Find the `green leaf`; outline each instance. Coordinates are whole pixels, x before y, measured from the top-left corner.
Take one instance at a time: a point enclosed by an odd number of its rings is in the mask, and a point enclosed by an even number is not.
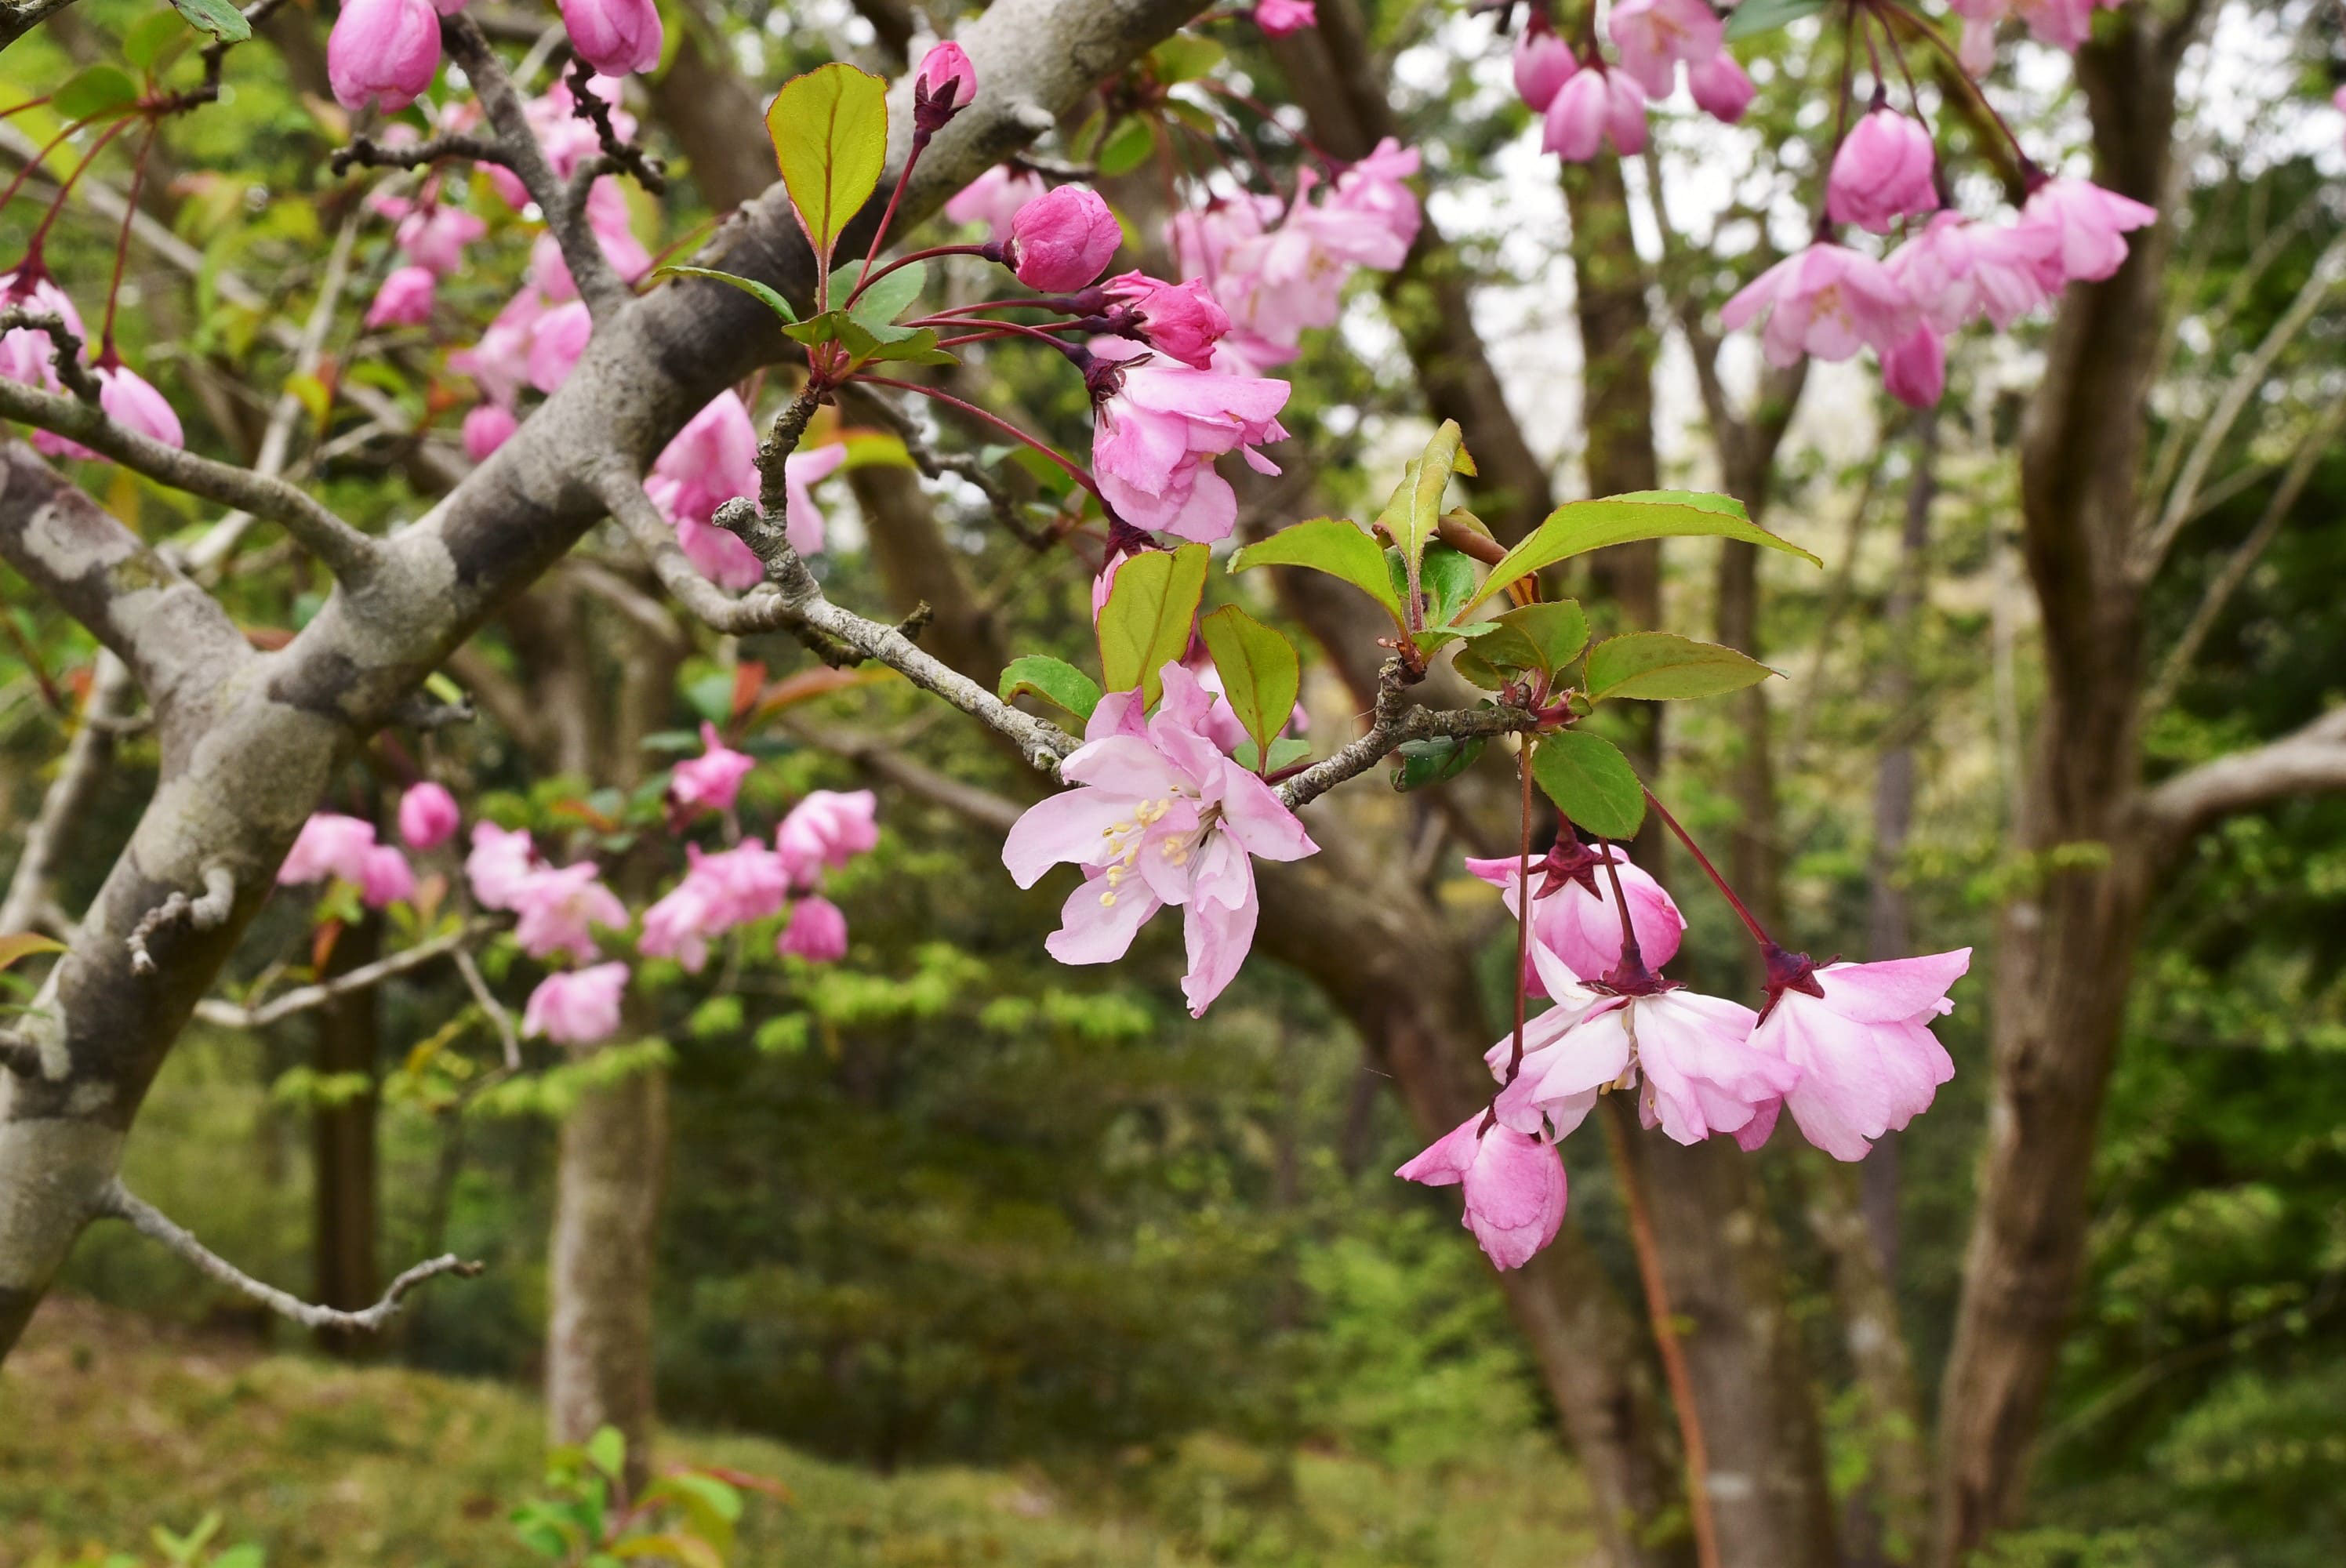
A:
[[[1225,50],[1219,42],[1192,33],[1180,33],[1166,39],[1150,51],[1148,57],[1152,73],[1159,83],[1167,86],[1204,77],[1225,57]]]
[[[1471,636],[1459,657],[1471,657],[1505,679],[1524,672],[1551,669],[1542,647],[1523,632],[1504,624],[1492,623],[1486,630]]]
[[[880,77],[836,61],[787,82],[767,110],[766,119],[783,183],[822,268],[826,270],[839,234],[875,190],[885,164],[888,126],[885,84]]]
[[[940,348],[937,333],[929,328],[911,329],[891,326],[881,329],[882,339],[868,351],[857,353],[857,362],[872,360],[939,365],[959,364],[957,356]]]
[[[1275,774],[1309,756],[1311,749],[1309,742],[1295,738],[1282,737],[1272,741],[1267,759],[1252,740],[1241,741],[1232,753],[1233,758],[1243,769],[1266,775]]]
[[[1635,502],[1688,505],[1703,510],[1724,514],[1749,522],[1748,510],[1739,499],[1724,494],[1678,490],[1647,490],[1622,493],[1607,499]]]
[[[123,57],[135,68],[143,72],[151,70],[174,45],[188,38],[188,27],[175,10],[148,13],[125,31],[122,43]]]
[[[1209,551],[1204,545],[1186,545],[1172,552],[1148,551],[1127,559],[1117,570],[1111,593],[1097,619],[1097,635],[1107,691],[1141,690],[1145,705],[1154,706],[1161,695],[1162,666],[1181,657],[1187,647],[1192,621],[1202,593]]]
[[[1437,543],[1427,548],[1421,567],[1421,578],[1427,596],[1426,621],[1432,626],[1447,626],[1474,591],[1476,578],[1474,560],[1464,553]]]
[[[1644,819],[1646,805],[1642,786],[1628,759],[1616,746],[1599,737],[1577,730],[1563,730],[1540,738],[1535,752],[1533,769],[1535,780],[1567,820],[1607,839],[1625,840],[1634,837]]]
[[[1157,147],[1158,132],[1155,120],[1142,116],[1131,116],[1121,121],[1101,148],[1096,159],[1100,174],[1115,176],[1131,172],[1149,158]]]
[[[585,1446],[585,1453],[589,1461],[605,1475],[616,1479],[622,1473],[626,1454],[626,1441],[623,1434],[614,1426],[606,1425],[597,1431]]]
[[[924,292],[927,267],[924,261],[911,261],[875,278],[848,310],[851,316],[877,335],[885,336],[880,330],[892,324]],[[848,290],[853,286],[852,269],[843,268],[833,278],[833,298],[844,298],[843,283]]]
[[[1830,0],[1746,0],[1729,16],[1724,36],[1730,41],[1747,38],[1785,26],[1791,22],[1823,10]]]
[[[48,107],[64,121],[78,121],[119,111],[136,104],[139,96],[138,86],[128,75],[112,66],[92,66],[71,77],[52,95]]]
[[[4,971],[24,958],[38,954],[66,952],[66,944],[36,932],[15,932],[0,935],[0,971]]]
[[[668,265],[655,270],[653,277],[670,275],[696,278],[727,284],[750,295],[763,303],[785,323],[798,323],[800,319],[787,299],[769,286],[758,280],[713,270],[682,265]]]
[[[1556,509],[1541,525],[1512,549],[1492,571],[1474,602],[1478,605],[1514,583],[1567,558],[1597,549],[1644,539],[1693,536],[1728,537],[1776,549],[1821,565],[1817,556],[1743,519],[1739,510],[1674,501],[1644,500],[1627,495],[1569,503]]]
[[[1102,695],[1099,687],[1084,672],[1066,661],[1049,656],[1032,655],[1016,657],[1002,671],[997,693],[1005,703],[1023,691],[1031,691],[1087,723]]]
[[[1544,669],[1553,672],[1563,668],[1580,654],[1588,638],[1587,619],[1576,601],[1564,600],[1525,606],[1494,617],[1498,624],[1517,633],[1535,652]]]
[[[1260,623],[1237,606],[1225,606],[1206,616],[1199,624],[1200,633],[1223,683],[1224,697],[1250,736],[1267,752],[1290,718],[1300,691],[1300,662],[1293,647],[1282,634]]]
[[[1402,602],[1388,573],[1384,552],[1372,537],[1348,521],[1327,516],[1290,525],[1260,542],[1236,551],[1229,559],[1229,570],[1236,572],[1267,565],[1307,567],[1333,575],[1366,592],[1388,611],[1397,626],[1405,625]]]
[[[239,8],[228,0],[171,0],[172,6],[195,27],[223,42],[235,43],[248,40],[251,36],[250,27]]]
[[[1420,559],[1443,518],[1443,500],[1453,473],[1474,473],[1472,459],[1464,451],[1457,422],[1444,420],[1420,455],[1407,465],[1402,480],[1378,519],[1378,526],[1387,534],[1402,555],[1413,593],[1420,586]]]
[[[1391,777],[1394,789],[1406,792],[1456,777],[1477,761],[1487,742],[1482,737],[1462,739],[1441,738],[1407,742],[1397,749],[1402,761]]]
[[[1731,647],[1699,642],[1669,633],[1640,632],[1600,641],[1588,651],[1587,692],[1594,698],[1683,699],[1710,697],[1741,689],[1779,673]]]

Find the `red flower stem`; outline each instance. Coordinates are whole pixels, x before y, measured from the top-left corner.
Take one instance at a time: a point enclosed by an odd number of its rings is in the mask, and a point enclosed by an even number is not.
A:
[[[1600,838],[1601,860],[1613,892],[1623,936],[1622,971],[1627,974],[1645,972],[1645,965],[1617,871],[1615,846],[1611,840]]]
[[[986,247],[974,244],[955,244],[926,248],[901,256],[880,267],[867,277],[860,279],[854,293],[858,296],[872,283],[902,267],[914,262],[944,256],[982,254]]]
[[[1687,1498],[1698,1568],[1718,1568],[1720,1562],[1716,1523],[1707,1486],[1709,1467],[1707,1442],[1678,1332],[1646,1195],[1616,1112],[1604,1117],[1607,1145],[1623,1195],[1653,1336],[1677,1415],[1685,1458]]]
[[[49,100],[49,96],[44,96],[26,100],[0,112],[0,120],[4,120],[26,110],[46,104]]]
[[[1688,850],[1732,908],[1754,940],[1764,952],[1775,949],[1776,944],[1704,852],[1682,826],[1648,789],[1644,791],[1648,804]]]
[[[1885,18],[1886,30],[1897,17],[1904,16],[1918,37],[1946,58],[1951,74],[2009,145],[2024,177],[2037,168],[2009,124],[1986,97],[1984,91],[1964,66],[1958,55],[1946,42],[1937,29],[1897,7],[1890,7],[1880,12]]]
[[[80,128],[81,122],[76,122],[64,127],[31,158],[26,161],[4,191],[0,191],[0,209],[5,209],[34,172],[42,170],[49,155],[69,137]]]
[[[1534,910],[1528,881],[1533,826],[1533,786],[1532,758],[1536,742],[1528,736],[1519,751],[1520,800],[1520,830],[1518,865],[1518,931],[1516,951],[1513,1046],[1505,1084],[1512,1085],[1519,1074],[1524,1056],[1528,988],[1526,976]]]
[[[1090,473],[1056,449],[1005,420],[972,403],[933,387],[861,372],[850,378],[919,394],[947,404],[994,428],[1047,457],[1096,498],[1106,508],[1107,504]]]
[[[81,177],[111,141],[133,122],[127,117],[112,123],[92,146],[87,153],[60,185],[52,206],[34,232],[28,243],[28,254],[37,254],[49,230],[63,209],[73,188]],[[25,173],[30,173],[29,164]]]
[[[855,286],[851,291],[845,305],[851,308],[871,280],[872,266],[882,245],[918,159],[930,139],[930,133],[915,128],[906,160],[863,260]]]
[[[126,192],[124,215],[117,237],[113,276],[109,286],[101,334],[100,363],[114,359],[114,330],[119,290],[127,269],[127,258],[132,221],[149,157],[159,129],[159,121],[150,121],[134,164],[132,177]]]
[[[1025,336],[1043,341],[1062,353],[1072,356],[1076,351],[1069,345],[1059,341],[1052,332],[1071,330],[1066,327],[1046,330],[1021,323],[997,321],[986,322],[984,330],[940,340],[939,347],[944,347],[1005,336]],[[909,324],[914,326],[930,325],[930,321],[925,319]],[[967,325],[965,321],[953,324]]]

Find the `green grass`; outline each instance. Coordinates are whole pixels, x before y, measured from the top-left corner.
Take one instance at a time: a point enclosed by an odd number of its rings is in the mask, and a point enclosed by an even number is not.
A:
[[[61,1297],[47,1303],[0,1375],[0,1563],[70,1557],[90,1544],[144,1548],[152,1525],[183,1529],[214,1508],[228,1520],[220,1539],[264,1545],[272,1568],[500,1568],[536,1561],[516,1544],[505,1516],[536,1483],[542,1458],[541,1414],[535,1401],[510,1387],[279,1354]],[[1513,1568],[1590,1562],[1594,1549],[1577,1477],[1547,1441],[1525,1437],[1465,1468],[1403,1471],[1334,1453],[1271,1453],[1209,1435],[1088,1480],[1025,1470],[923,1469],[883,1477],[752,1438],[675,1431],[662,1438],[660,1460],[732,1466],[781,1481],[790,1501],[752,1500],[736,1563],[851,1568],[1174,1568],[1206,1563]]]

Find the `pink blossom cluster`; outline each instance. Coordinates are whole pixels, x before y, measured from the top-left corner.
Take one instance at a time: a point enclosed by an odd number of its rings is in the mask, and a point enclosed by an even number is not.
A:
[[[848,932],[844,913],[818,891],[826,871],[836,871],[877,844],[876,803],[872,792],[816,790],[799,801],[777,830],[771,849],[752,836],[724,850],[709,853],[688,844],[688,868],[683,879],[647,911],[638,950],[648,956],[672,958],[694,973],[706,963],[710,941],[727,932],[790,910],[790,918],[776,942],[776,952],[820,962],[835,961],[845,954]]]
[[[1724,46],[1722,19],[1707,0],[1615,0],[1606,29],[1618,55],[1617,63],[1609,64],[1593,49],[1585,60],[1555,32],[1544,7],[1536,6],[1514,46],[1513,69],[1517,93],[1528,107],[1543,117],[1542,146],[1568,162],[1586,162],[1608,143],[1617,155],[1634,155],[1646,146],[1647,101],[1665,99],[1674,92],[1681,64],[1696,107],[1723,122],[1739,121],[1755,94],[1752,81]]]
[[[1250,947],[1260,911],[1251,858],[1285,861],[1311,856],[1319,848],[1272,789],[1230,758],[1224,744],[1239,729],[1221,697],[1208,691],[1182,664],[1169,663],[1162,669],[1163,700],[1152,717],[1136,690],[1104,697],[1087,724],[1085,743],[1061,763],[1060,777],[1076,786],[1029,809],[1013,827],[1002,851],[1005,864],[1023,889],[1060,862],[1078,865],[1085,878],[1063,906],[1061,928],[1046,944],[1052,956],[1070,965],[1106,962],[1123,957],[1142,925],[1168,904],[1183,908],[1188,966],[1182,986],[1193,1017],[1199,1016],[1234,977]]]
[[[339,105],[352,112],[371,107],[391,114],[405,108],[429,88],[441,63],[440,17],[463,11],[466,0],[345,0],[328,38],[329,83]],[[655,0],[560,0],[561,15],[575,53],[605,77],[652,69],[660,57],[664,32]]]
[[[1728,1135],[1748,1152],[1764,1145],[1786,1108],[1810,1142],[1840,1160],[1862,1159],[1874,1139],[1908,1125],[1953,1075],[1953,1064],[1928,1025],[1953,1008],[1945,993],[1969,968],[1969,949],[1883,962],[1823,964],[1772,952],[1770,1004],[1764,1013],[1652,978],[1646,968],[1674,957],[1684,923],[1668,894],[1620,851],[1564,842],[1539,862],[1527,956],[1551,1007],[1524,1026],[1520,1063],[1513,1033],[1493,1045],[1485,1059],[1501,1087],[1494,1102],[1398,1169],[1402,1179],[1464,1186],[1464,1223],[1497,1268],[1519,1268],[1555,1237],[1564,1215],[1566,1184],[1557,1146],[1608,1092],[1634,1094],[1641,1122],[1686,1145]],[[1467,861],[1470,871],[1499,886],[1510,910],[1520,910],[1524,886],[1515,860]],[[1638,944],[1638,962],[1624,965],[1621,907],[1613,901],[1615,877]]]
[[[161,392],[122,362],[109,342],[103,347],[91,370],[99,390],[99,409],[111,422],[173,448],[185,445],[181,423]],[[0,334],[0,377],[58,394],[66,390],[56,363],[56,346],[46,331],[18,327]],[[56,314],[73,336],[87,341],[86,328],[69,296],[45,270],[30,261],[0,278],[0,309],[17,308],[32,313]],[[35,448],[51,456],[94,458],[98,455],[81,444],[43,429],[30,433]]]
[[[307,820],[280,868],[276,880],[279,885],[301,885],[333,879],[357,888],[366,907],[382,908],[413,898],[416,883],[409,860],[396,847],[378,843],[375,825],[362,819],[338,813],[316,812]]]
[[[1963,66],[1974,76],[1985,76],[1994,62],[1996,26],[2008,18],[2017,17],[2037,41],[2074,53],[2087,39],[2095,9],[2114,9],[2123,0],[1951,0],[1951,9],[1964,19],[1958,53]]]
[[[743,589],[761,581],[765,570],[754,554],[737,536],[711,524],[715,513],[728,499],[759,496],[761,480],[756,463],[759,440],[749,409],[739,395],[730,390],[719,394],[679,431],[656,460],[645,485],[648,495],[676,529],[679,547],[701,573],[726,588]],[[811,486],[838,470],[848,455],[843,443],[794,451],[785,460],[788,543],[803,555],[821,552],[826,543],[826,520],[812,498]]]
[[[393,245],[405,260],[386,275],[364,317],[369,329],[394,325],[422,326],[429,321],[439,280],[462,269],[465,247],[485,236],[486,225],[479,216],[440,200],[436,181],[413,199],[379,192],[369,199],[369,208],[394,222]]]

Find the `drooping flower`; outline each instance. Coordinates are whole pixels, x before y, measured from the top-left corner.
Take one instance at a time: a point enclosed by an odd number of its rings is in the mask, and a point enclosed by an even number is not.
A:
[[[704,721],[700,729],[704,750],[702,756],[679,763],[672,769],[667,798],[672,823],[678,824],[703,808],[723,812],[732,808],[742,779],[755,767],[750,756],[726,747],[713,724]]]
[[[1610,11],[1607,32],[1620,50],[1621,67],[1642,86],[1649,97],[1661,100],[1673,91],[1678,62],[1694,64],[1710,60],[1721,51],[1724,24],[1708,0],[1617,0]]]
[[[175,449],[184,445],[183,429],[175,412],[160,392],[135,372],[118,363],[101,362],[93,373],[99,385],[99,407],[115,423]]]
[[[1566,80],[1547,109],[1543,128],[1543,148],[1568,162],[1585,162],[1594,158],[1602,143],[1609,141],[1617,155],[1630,156],[1643,149],[1647,133],[1645,96],[1636,79],[1625,71],[1593,63]]]
[[[1763,312],[1768,316],[1761,340],[1765,357],[1775,365],[1791,365],[1804,353],[1827,361],[1849,359],[1862,345],[1884,353],[1895,349],[1911,331],[1919,314],[1911,298],[1882,263],[1845,247],[1821,241],[1782,260],[1731,298],[1721,310],[1722,323],[1730,330],[1739,330]]]
[[[363,879],[366,854],[375,844],[375,827],[363,820],[339,813],[315,812],[305,821],[280,868],[276,879],[279,885],[296,885],[334,877],[357,886]]]
[[[0,377],[55,392],[63,390],[55,364],[56,343],[45,331],[18,327],[0,335]],[[56,314],[74,337],[87,340],[85,327],[69,296],[49,276],[28,277],[16,271],[0,277],[0,308],[15,306],[32,314]]]
[[[527,830],[506,830],[483,820],[474,824],[464,870],[476,903],[489,910],[512,910],[522,883],[543,865]]]
[[[2101,280],[2112,276],[2125,261],[2129,248],[2122,234],[2155,223],[2158,215],[2156,209],[2083,179],[2063,178],[2047,180],[2029,196],[2016,228],[2050,238],[2052,260],[2062,280]]]
[[[1518,1268],[1556,1238],[1567,1205],[1567,1181],[1559,1154],[1545,1143],[1503,1125],[1485,1126],[1484,1114],[1478,1112],[1395,1171],[1399,1177],[1433,1186],[1461,1185],[1465,1207],[1462,1222],[1497,1268]]]
[[[1882,359],[1884,389],[1909,407],[1924,408],[1935,405],[1944,392],[1946,355],[1944,340],[1927,323],[1918,324],[1908,337]]]
[[[560,1044],[588,1044],[606,1039],[617,1031],[620,1020],[620,1001],[628,979],[628,965],[614,961],[576,971],[549,973],[533,991],[525,1006],[521,1031],[526,1037],[543,1037]]]
[[[1873,963],[1836,963],[1811,968],[1802,979],[1774,993],[1773,1004],[1752,1035],[1750,1044],[1799,1070],[1784,1099],[1804,1137],[1840,1160],[1861,1160],[1875,1137],[1904,1127],[1932,1103],[1937,1087],[1953,1078],[1953,1062],[1928,1028],[1935,1018],[1953,1010],[1945,992],[1969,969],[1969,948],[1941,953]]]
[[[1617,845],[1602,850],[1566,837],[1530,865],[1534,882],[1532,942],[1552,952],[1572,974],[1585,981],[1601,980],[1620,963],[1623,946],[1619,911],[1613,897],[1612,874],[1617,874],[1644,963],[1658,971],[1676,955],[1687,922],[1666,890]],[[1515,856],[1486,860],[1468,857],[1464,863],[1470,873],[1501,891],[1506,910],[1520,918],[1519,863]],[[1535,994],[1545,994],[1536,971],[1526,972]]]
[[[775,850],[795,885],[813,887],[823,871],[842,869],[855,855],[870,852],[877,844],[876,799],[872,790],[841,791],[820,789],[810,792],[788,813],[775,833]]]
[[[1827,211],[1833,222],[1853,224],[1876,233],[1888,233],[1900,218],[1933,212],[1940,205],[1934,182],[1935,155],[1929,131],[1919,122],[1885,107],[1872,109],[1851,128],[1831,163],[1827,189]]]
[[[814,962],[834,962],[845,956],[848,944],[848,929],[845,916],[837,905],[817,894],[801,898],[793,906],[786,927],[777,940],[776,950],[779,955],[800,957]]]
[[[1184,907],[1188,966],[1183,987],[1193,1016],[1200,1016],[1237,972],[1251,944],[1258,911],[1250,856],[1289,861],[1317,852],[1317,846],[1272,789],[1221,752],[1201,730],[1213,700],[1181,665],[1171,663],[1162,672],[1164,698],[1156,715],[1143,719],[1136,693],[1104,697],[1087,727],[1086,743],[1061,764],[1061,777],[1076,786],[1030,808],[1011,829],[1003,860],[1020,887],[1030,887],[1052,865],[1068,861],[1085,869],[1086,879],[1063,907],[1063,925],[1046,945],[1055,958],[1070,964],[1110,962],[1124,955],[1141,924],[1168,904]]]
[[[1733,55],[1722,49],[1708,59],[1688,66],[1688,85],[1696,105],[1702,111],[1725,123],[1738,123],[1756,95],[1756,87]]]
[[[662,24],[655,0],[560,0],[559,7],[565,26],[576,52],[601,75],[614,77],[653,68],[660,58],[663,42]]]
[[[536,329],[550,307],[535,286],[524,286],[505,303],[475,344],[450,354],[449,369],[475,378],[489,400],[510,409],[523,387],[529,384],[529,352]]]
[[[392,325],[421,326],[429,322],[436,291],[435,273],[424,267],[412,264],[397,268],[387,275],[364,316],[364,324],[372,330]]]
[[[1252,11],[1253,21],[1268,36],[1278,36],[1317,26],[1315,0],[1259,0]]]
[[[514,935],[518,944],[534,957],[545,958],[565,951],[582,962],[596,958],[597,951],[589,927],[626,928],[629,914],[617,896],[600,881],[597,867],[588,860],[563,867],[533,870],[514,883],[509,904],[518,917]]]
[[[1215,343],[1230,330],[1230,319],[1208,290],[1202,280],[1192,279],[1176,286],[1136,270],[1118,275],[1101,285],[1109,300],[1130,313],[1130,320],[1150,347],[1196,368],[1204,369],[1211,363]]]
[[[958,224],[984,223],[996,239],[1008,238],[1016,213],[1048,189],[1039,176],[1026,169],[1014,169],[1006,165],[994,165],[944,204],[944,214],[948,221]]]
[[[430,0],[351,0],[340,11],[328,39],[327,60],[329,82],[336,100],[343,108],[355,111],[374,104],[387,113],[403,109],[429,87],[438,66],[440,53],[439,21]]]
[[[1578,68],[1578,63],[1568,45],[1555,32],[1545,13],[1535,8],[1514,46],[1512,58],[1513,79],[1520,98],[1534,114],[1545,112],[1559,90]]]
[[[1091,381],[1096,422],[1093,455],[1095,473],[1105,499],[1132,525],[1207,544],[1229,536],[1237,519],[1236,494],[1211,464],[1215,455],[1237,450],[1257,472],[1277,473],[1279,468],[1254,450],[1252,443],[1283,439],[1287,433],[1275,418],[1291,390],[1285,382],[1198,371],[1178,363],[1153,361],[1146,347],[1122,340],[1103,339],[1092,342]]]
[[[454,797],[443,785],[429,779],[416,782],[403,793],[396,815],[401,838],[415,850],[427,851],[451,838],[461,821],[461,812]]]
[[[495,402],[484,402],[468,411],[462,426],[462,443],[467,456],[475,463],[484,462],[518,430],[518,420],[510,410]]]
[[[362,857],[358,884],[365,906],[379,909],[413,898],[416,881],[405,856],[393,846],[377,844],[370,847]]]
[[[1103,199],[1088,187],[1069,184],[1051,190],[1023,206],[1013,218],[1005,258],[1021,281],[1040,291],[1057,294],[1081,289],[1096,280],[1122,244],[1122,229]]]

